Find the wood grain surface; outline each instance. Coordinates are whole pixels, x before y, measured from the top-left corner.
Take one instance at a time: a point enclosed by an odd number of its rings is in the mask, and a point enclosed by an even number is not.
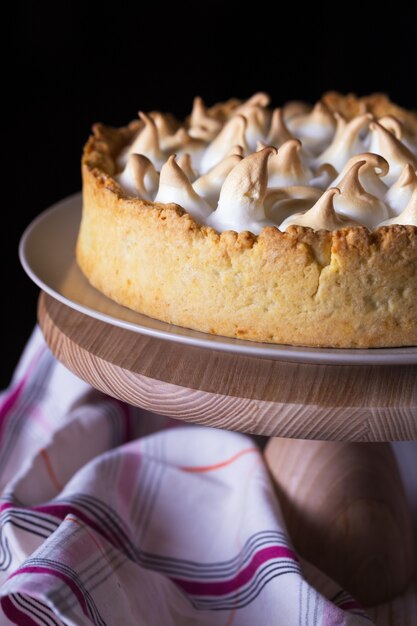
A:
[[[189,346],[152,338],[98,321],[68,307],[45,294],[40,294],[38,318],[47,342],[58,359],[78,376],[108,394],[152,411],[196,423],[254,434],[295,438],[350,441],[386,441],[417,439],[417,365],[380,366],[370,365],[315,365],[267,360]]]
[[[412,521],[400,475],[391,446],[387,443],[365,445],[357,443],[310,441],[272,438],[265,449],[265,459],[275,486],[288,531],[298,553],[347,590],[365,606],[373,606],[391,599],[405,591],[415,573],[415,552]]]

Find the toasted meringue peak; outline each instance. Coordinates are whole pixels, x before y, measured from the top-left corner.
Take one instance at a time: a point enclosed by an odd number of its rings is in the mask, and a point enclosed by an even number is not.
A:
[[[160,142],[167,136],[174,134],[178,128],[178,124],[175,119],[171,114],[166,114],[158,111],[154,111],[149,113],[149,117],[151,117],[155,123],[157,129]]]
[[[266,147],[261,151],[253,153],[243,159],[231,170],[222,187],[218,204],[216,211],[209,216],[208,224],[218,230],[249,230],[257,235],[265,225],[273,225],[266,218],[263,203],[267,188],[268,178],[267,166],[269,158],[277,152],[274,147]]]
[[[154,120],[148,115],[142,112],[139,112],[139,117],[144,124],[143,128],[129,147],[126,157],[133,153],[146,155],[149,158],[157,169],[162,165],[165,160],[165,158],[160,148],[158,131]]]
[[[314,152],[318,152],[330,141],[334,134],[336,126],[336,121],[334,115],[327,106],[323,102],[318,101],[310,113],[301,115],[291,118],[286,122],[289,129],[296,137],[300,139],[305,146]]]
[[[383,126],[387,130],[393,134],[400,142],[404,135],[404,129],[402,124],[397,118],[392,115],[387,115],[378,119],[379,124]]]
[[[213,105],[208,108],[207,109],[209,115],[223,123],[234,113],[241,104],[241,100],[236,98],[232,98],[224,102],[220,102]]]
[[[310,185],[319,189],[324,190],[331,186],[335,186],[330,184],[338,174],[334,167],[331,164],[325,163],[315,168],[313,176],[310,181]]]
[[[360,138],[360,133],[370,125],[373,116],[367,112],[354,118],[347,123],[341,116],[337,116],[337,120],[338,126],[332,142],[327,149],[318,156],[315,161],[316,166],[326,163],[332,164],[339,173],[349,158],[358,153],[364,152],[364,145]],[[370,152],[375,152],[371,149]]]
[[[230,156],[237,155],[243,157],[244,157],[244,148],[241,146],[239,145],[235,145],[231,147],[226,156]]]
[[[254,150],[258,140],[266,135],[270,117],[269,111],[259,106],[258,107],[252,106],[245,109],[244,116],[247,120],[246,133],[246,140],[250,151]]]
[[[355,162],[339,183],[338,187],[341,193],[334,201],[334,205],[338,213],[361,223],[371,229],[375,227],[384,219],[388,218],[389,212],[387,205],[381,200],[365,191],[359,180],[359,173],[361,169],[367,165],[366,160]]]
[[[195,166],[198,167],[202,156],[206,148],[206,144],[204,141],[191,137],[185,128],[181,128],[173,135],[164,139],[164,151],[169,154],[176,153],[180,155],[184,153],[190,154],[191,157]]]
[[[217,136],[207,148],[201,160],[201,170],[203,174],[207,172],[227,155],[232,146],[237,145],[241,145],[246,152],[247,146],[245,134],[247,121],[243,115],[236,114],[224,126]]]
[[[289,186],[276,189],[268,189],[264,200],[265,214],[274,222],[279,224],[291,214],[301,212],[305,212],[315,204],[322,194],[321,190],[307,186]]]
[[[283,110],[283,116],[286,123],[292,118],[301,115],[306,115],[310,113],[313,107],[307,103],[302,101],[289,101],[284,105]]]
[[[271,187],[278,187],[292,185],[306,185],[311,177],[311,173],[305,166],[302,161],[300,153],[301,147],[301,142],[296,139],[291,139],[284,143],[279,149],[276,155],[272,156],[268,163],[269,181],[268,185]]]
[[[400,175],[404,167],[408,162],[415,170],[417,167],[417,157],[400,141],[394,135],[378,122],[375,121],[370,124],[371,138],[370,151],[381,155],[389,162],[389,172],[385,178],[388,185],[392,185]]]
[[[412,194],[406,206],[402,212],[398,215],[390,219],[384,221],[379,224],[379,226],[390,225],[394,224],[407,225],[417,226],[417,189],[415,189]]]
[[[352,220],[347,220],[336,213],[333,203],[334,197],[340,193],[340,190],[336,188],[331,188],[324,192],[311,209],[303,213],[297,213],[290,216],[282,222],[278,229],[285,231],[291,225],[298,225],[312,228],[316,230],[327,230],[331,231],[340,229],[349,226],[357,226],[358,224]]]
[[[382,157],[376,154],[364,152],[354,156],[349,159],[339,175],[332,181],[331,186],[338,187],[340,182],[357,162],[361,162],[365,163],[358,170],[359,180],[365,191],[381,199],[384,198],[387,192],[387,187],[381,179],[386,176],[389,170],[388,162]]]
[[[208,110],[205,105],[201,97],[196,96],[194,100],[193,105],[190,121],[190,126],[203,126],[210,130],[216,132],[220,130],[221,126],[221,122],[217,119],[210,116]]]
[[[152,200],[158,187],[159,175],[156,171],[152,163],[146,156],[137,154],[130,154],[126,165],[123,171],[117,178],[120,185],[130,194],[146,200]]]
[[[161,142],[164,150],[170,152],[174,152],[180,149],[183,149],[190,144],[193,144],[196,140],[191,137],[188,132],[185,128],[179,128],[175,134],[165,137],[163,142]],[[199,141],[199,145],[201,145]]]
[[[190,119],[190,125],[189,132],[190,136],[199,139],[206,141],[211,141],[218,133],[222,127],[222,122],[214,117],[211,117],[201,97],[194,98],[193,107]]]
[[[155,198],[155,202],[160,203],[175,203],[179,205],[199,221],[204,220],[209,214],[212,211],[206,201],[195,192],[187,176],[175,160],[175,155],[171,155],[161,170],[158,192]]]
[[[287,141],[296,138],[292,134],[288,129],[284,120],[283,109],[281,108],[275,108],[272,114],[270,127],[268,135],[266,139],[266,143],[275,147],[278,148]]]
[[[414,191],[417,187],[417,176],[411,165],[407,162],[398,180],[388,189],[385,200],[395,214],[398,215],[405,209]]]
[[[179,166],[187,176],[191,183],[198,177],[197,173],[193,170],[191,156],[189,153],[183,153],[178,156],[177,162]]]
[[[270,101],[270,97],[267,93],[263,92],[257,92],[251,96],[248,100],[244,101],[241,105],[236,108],[236,112],[243,113],[241,114],[246,114],[247,110],[253,107],[259,107],[264,108],[268,107]]]
[[[193,185],[194,190],[210,204],[214,208],[216,206],[221,188],[231,170],[242,160],[242,156],[235,154],[224,157],[222,161],[215,166],[206,174],[198,178]]]

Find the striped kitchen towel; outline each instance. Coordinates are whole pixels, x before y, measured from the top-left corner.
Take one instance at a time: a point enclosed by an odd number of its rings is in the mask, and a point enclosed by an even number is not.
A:
[[[128,406],[98,392],[71,374],[49,353],[38,328],[29,342],[8,391],[0,396],[0,481],[1,485],[0,556],[0,624],[30,625],[169,626],[179,625],[242,626],[331,626],[372,624],[371,620],[353,599],[334,585],[327,597],[308,576],[307,566],[299,561],[288,539],[278,503],[260,453],[252,438],[235,433],[187,425]]]

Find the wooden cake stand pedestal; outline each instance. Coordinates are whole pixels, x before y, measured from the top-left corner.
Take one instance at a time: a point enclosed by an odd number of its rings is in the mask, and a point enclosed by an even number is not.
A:
[[[265,448],[265,458],[271,472],[290,535],[299,553],[337,581],[366,605],[374,605],[388,600],[403,591],[413,578],[414,560],[412,525],[397,465],[389,441],[417,439],[417,365],[327,365],[286,362],[233,354],[156,339],[104,323],[80,313],[41,293],[37,315],[46,340],[56,357],[78,376],[105,393],[156,413],[210,426],[272,437]],[[408,619],[397,623],[411,624]]]

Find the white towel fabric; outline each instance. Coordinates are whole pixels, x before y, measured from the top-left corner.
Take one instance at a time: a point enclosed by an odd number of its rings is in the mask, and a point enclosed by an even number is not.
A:
[[[350,596],[338,588],[329,599],[309,580],[289,541],[275,494],[258,448],[249,436],[185,424],[136,409],[97,392],[66,370],[48,350],[37,328],[23,355],[9,390],[0,395],[0,483],[1,487],[0,552],[1,597],[0,624],[42,625],[175,626],[207,625],[214,626],[314,626],[369,625],[373,621]],[[390,624],[389,611],[380,610],[378,624]],[[415,596],[411,590],[403,597],[411,612]],[[416,448],[407,448],[410,455]]]

